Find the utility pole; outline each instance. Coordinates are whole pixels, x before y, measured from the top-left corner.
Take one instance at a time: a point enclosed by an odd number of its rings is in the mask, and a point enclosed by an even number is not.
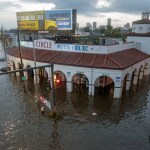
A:
[[[23,69],[23,68],[22,55],[20,43],[19,30],[17,28],[17,33],[18,45],[20,58],[21,65],[21,69]],[[23,73],[22,72],[22,74],[23,74]]]
[[[55,65],[51,64],[51,70],[52,84],[52,95],[53,99],[52,97],[53,101],[53,105],[56,106],[55,94],[54,83],[54,66]]]
[[[20,57],[21,69],[23,69],[22,55],[22,53],[20,43],[19,30],[17,28],[17,33],[18,43],[19,53]],[[24,90],[24,92],[26,92],[25,83],[25,81],[23,80],[24,76],[24,72],[22,72],[24,71],[20,72],[21,76],[21,80],[23,81]],[[20,69],[20,68],[19,67],[19,69]]]

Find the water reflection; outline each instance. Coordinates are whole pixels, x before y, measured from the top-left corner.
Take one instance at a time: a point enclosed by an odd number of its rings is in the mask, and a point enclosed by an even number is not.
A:
[[[53,130],[51,134],[50,145],[50,149],[55,150],[61,150],[62,149],[60,145],[61,141],[61,136],[59,134],[58,128],[59,124],[58,126],[58,121],[56,120],[54,120],[53,126]]]

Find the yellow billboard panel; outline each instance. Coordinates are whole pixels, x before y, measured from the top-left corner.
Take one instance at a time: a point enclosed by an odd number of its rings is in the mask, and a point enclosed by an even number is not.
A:
[[[18,21],[18,28],[22,30],[38,30],[38,21]]]

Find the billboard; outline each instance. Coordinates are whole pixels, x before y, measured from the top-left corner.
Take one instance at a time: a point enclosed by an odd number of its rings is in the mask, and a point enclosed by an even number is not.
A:
[[[18,29],[23,30],[37,30],[44,29],[44,25],[43,21],[44,15],[44,11],[35,11],[33,12],[17,12],[17,21]]]
[[[48,21],[52,21],[55,22],[55,23],[57,30],[72,30],[72,10],[55,10],[53,11],[45,11],[45,19],[48,23]],[[48,25],[45,25],[45,29],[48,30]]]
[[[64,10],[47,10],[39,11],[21,12],[17,12],[17,19],[18,29],[23,30],[39,30],[43,31],[48,30],[46,31],[55,30],[71,30],[75,29],[76,19],[76,10],[71,9],[68,9]]]
[[[18,27],[19,29],[30,30],[28,29],[33,30],[38,30],[38,21],[19,21],[18,23]]]

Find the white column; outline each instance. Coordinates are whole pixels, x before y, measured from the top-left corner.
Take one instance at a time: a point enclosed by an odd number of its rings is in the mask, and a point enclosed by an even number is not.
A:
[[[71,81],[67,81],[67,92],[72,92],[73,90],[73,85]]]
[[[126,80],[126,90],[130,90],[129,89],[131,85],[131,80]]]
[[[139,76],[140,81],[143,77],[143,71],[140,71]]]
[[[89,95],[94,95],[94,85],[91,85],[90,83],[89,88]]]
[[[133,84],[137,84],[138,76],[139,75],[134,75],[133,82]]]
[[[11,63],[10,66],[11,71],[14,71],[13,63]]]
[[[34,71],[34,83],[39,83],[39,74],[37,70],[37,69],[32,70]]]
[[[52,80],[51,67],[48,67],[44,69],[47,71],[48,76],[48,80],[50,88],[52,89]]]
[[[113,97],[116,98],[120,98],[122,95],[122,87],[114,87],[114,93]]]
[[[20,73],[18,72],[16,72],[16,76],[19,76]],[[16,68],[16,70],[19,70],[19,68]]]
[[[144,68],[144,75],[149,75],[149,68]]]

